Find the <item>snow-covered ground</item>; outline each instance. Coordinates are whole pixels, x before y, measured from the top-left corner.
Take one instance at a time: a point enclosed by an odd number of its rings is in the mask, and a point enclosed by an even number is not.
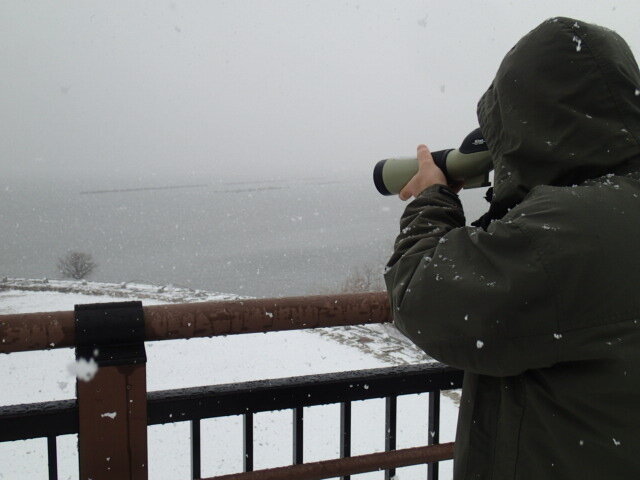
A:
[[[147,343],[148,391],[389,366],[430,361],[391,326],[376,325],[171,341]],[[141,299],[145,305],[178,302],[239,298],[235,295],[215,294],[175,288],[133,284],[124,285],[75,282],[3,279],[0,283],[0,314],[46,311],[71,310],[75,304]],[[74,398],[74,380],[67,367],[75,360],[72,348],[38,352],[26,352],[0,356],[0,404],[4,405]],[[202,472],[204,477],[242,471],[242,418],[235,416],[202,421]],[[182,422],[149,427],[149,462],[151,479],[188,479],[190,474],[189,453],[189,423]],[[256,414],[254,419],[255,469],[291,464],[292,414],[290,410]],[[305,407],[304,454],[305,462],[338,457],[339,405]],[[0,443],[0,479],[31,477],[46,478],[46,440],[37,439],[19,442]],[[353,402],[352,455],[384,451],[384,399]],[[398,399],[398,448],[425,445],[427,438],[427,395],[410,395]],[[60,479],[77,479],[76,435],[58,437]],[[446,392],[442,397],[441,442],[453,441],[458,410],[456,392]],[[426,465],[399,469],[397,473],[400,480],[423,479],[426,475]],[[452,466],[451,461],[441,463],[441,478],[450,479]],[[382,479],[381,471],[355,477]]]
[[[76,297],[68,297],[64,295],[55,295],[59,293],[72,294],[80,294],[78,302],[87,303],[91,301],[86,297],[97,297],[101,301],[121,301],[130,299],[149,300],[148,305],[155,304],[150,300],[155,300],[159,303],[199,302],[203,301],[226,300],[245,298],[235,294],[215,293],[168,285],[155,285],[141,284],[136,282],[106,283],[91,282],[84,280],[73,281],[63,280],[11,278],[3,277],[0,281],[0,293],[5,293],[10,290],[15,290],[32,293],[39,292],[50,294],[51,301],[58,299],[63,310],[72,309]],[[18,296],[14,302],[0,302],[0,314],[10,313],[16,308],[23,312],[35,311],[39,308],[54,308],[49,301],[42,304],[36,299],[48,297],[33,296],[29,295],[24,301],[30,301],[28,305],[22,306]]]

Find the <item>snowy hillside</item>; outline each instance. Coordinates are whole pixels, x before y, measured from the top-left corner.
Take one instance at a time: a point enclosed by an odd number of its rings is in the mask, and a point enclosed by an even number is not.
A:
[[[83,280],[76,281],[60,280],[11,278],[3,277],[0,281],[0,293],[4,298],[7,292],[14,290],[24,292],[30,292],[27,299],[32,304],[20,307],[19,299],[25,295],[15,295],[15,302],[4,301],[0,302],[0,314],[10,313],[17,308],[22,312],[37,311],[44,307],[52,308],[50,301],[45,299],[59,299],[61,307],[54,310],[72,310],[74,303],[81,303],[117,301],[132,299],[142,300],[149,304],[228,300],[238,299],[243,297],[233,294],[215,293],[167,285],[161,286],[143,284],[135,282],[111,283],[100,283]],[[38,295],[33,292],[42,292],[48,295]],[[86,297],[98,297],[91,301]],[[40,301],[46,302],[41,306]]]
[[[414,347],[391,326],[377,325],[222,337],[147,343],[148,391],[379,367],[429,361],[427,357]],[[141,299],[145,305],[178,302],[234,299],[238,296],[184,289],[136,284],[101,284],[89,282],[2,279],[0,283],[0,314],[63,310],[72,310],[75,303],[90,303]],[[68,369],[74,358],[72,348],[42,352],[27,352],[0,356],[0,377],[3,387],[0,399],[2,405],[74,398],[74,380]],[[202,421],[203,476],[211,476],[242,471],[242,422],[240,416]],[[189,425],[185,422],[149,427],[149,462],[151,479],[189,479]],[[256,469],[290,464],[291,458],[291,411],[280,411],[256,414],[254,428]],[[338,457],[339,405],[305,408],[305,462]],[[46,473],[46,443],[43,438],[29,441],[0,444],[0,480],[31,476],[44,478]],[[384,399],[353,403],[353,455],[384,450]],[[399,397],[398,408],[398,448],[423,445],[427,437],[427,395]],[[58,437],[60,479],[77,479],[76,436]],[[457,414],[457,392],[447,392],[442,398],[442,442],[453,441]],[[400,480],[425,478],[425,465],[397,470]],[[451,477],[451,462],[444,462],[441,467],[443,480]],[[362,478],[381,478],[381,473],[370,473]]]

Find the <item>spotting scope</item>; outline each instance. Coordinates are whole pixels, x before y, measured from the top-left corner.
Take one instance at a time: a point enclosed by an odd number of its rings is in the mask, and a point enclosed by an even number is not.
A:
[[[464,140],[458,149],[448,149],[431,152],[434,162],[444,173],[450,185],[463,182],[463,188],[489,187],[489,173],[493,168],[492,160],[485,140],[479,128],[470,133]],[[374,184],[379,192],[384,195],[397,195],[409,181],[418,171],[418,161],[416,157],[397,157],[380,160],[375,166],[373,173]]]

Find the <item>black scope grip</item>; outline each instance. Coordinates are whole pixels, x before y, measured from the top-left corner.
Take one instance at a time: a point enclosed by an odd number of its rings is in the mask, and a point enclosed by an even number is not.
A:
[[[461,154],[470,154],[488,150],[486,142],[479,128],[477,128],[466,136],[458,150]],[[454,149],[448,149],[433,152],[431,153],[435,163],[442,171],[445,175],[449,184],[457,183],[450,177],[447,167],[447,158],[449,154]]]
[[[448,155],[453,149],[445,149],[447,150],[442,150],[431,152],[434,162],[440,169],[444,174],[447,179],[448,183],[452,183],[452,180],[449,175],[447,169],[446,160]]]

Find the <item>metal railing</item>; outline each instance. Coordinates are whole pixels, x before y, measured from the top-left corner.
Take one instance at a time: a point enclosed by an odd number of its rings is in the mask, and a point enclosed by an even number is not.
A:
[[[75,346],[77,356],[88,355],[82,350],[102,350],[101,367],[92,382],[77,382],[78,399],[0,407],[0,442],[47,437],[49,479],[57,479],[57,435],[79,433],[79,465],[81,477],[147,479],[146,429],[148,425],[187,421],[191,422],[191,462],[193,479],[201,478],[201,446],[200,423],[202,419],[235,415],[243,415],[243,473],[215,477],[219,480],[309,480],[340,476],[345,480],[352,474],[384,469],[387,480],[393,475],[397,467],[428,463],[428,479],[438,479],[437,461],[453,458],[453,444],[439,444],[440,391],[462,387],[462,372],[440,364],[428,364],[256,381],[233,384],[150,392],[146,392],[145,365],[139,349],[145,340],[158,340],[384,322],[390,320],[386,293],[200,303],[129,308],[133,302],[76,307],[76,311],[0,316],[0,353]],[[256,412],[291,409],[293,418],[293,465],[253,472],[253,416]],[[340,458],[303,464],[304,407],[340,403]],[[385,452],[351,457],[351,401],[385,397]],[[397,396],[428,392],[428,428],[425,434],[426,446],[396,450]],[[99,451],[104,459],[105,447],[112,457],[108,474],[90,452]],[[103,422],[100,413],[107,411],[119,412],[117,421]],[[121,325],[122,335],[113,332],[113,325]]]

